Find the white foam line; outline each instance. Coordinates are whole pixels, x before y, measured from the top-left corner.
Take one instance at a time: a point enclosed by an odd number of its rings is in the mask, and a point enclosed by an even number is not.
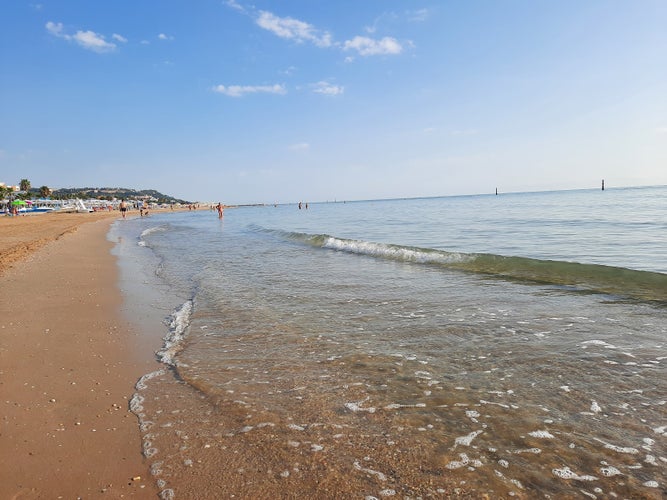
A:
[[[462,453],[463,454],[459,454],[460,461],[452,461],[448,463],[445,467],[449,469],[457,469],[465,466],[469,464],[470,460],[466,454]]]
[[[543,451],[541,449],[537,448],[530,448],[528,449],[522,449],[513,451],[512,453],[516,454],[529,453],[535,454],[539,454]]]
[[[144,375],[139,379],[135,385],[136,390],[144,390],[147,388],[146,383],[149,380],[157,376],[165,374],[165,372],[162,368],[158,370],[154,371]]]
[[[372,470],[372,469],[362,467],[358,460],[353,463],[353,467],[357,470],[375,476],[380,480],[382,481],[386,481],[387,479],[386,475],[381,472]]]
[[[616,468],[612,466],[609,466],[605,467],[599,468],[602,475],[606,477],[610,477],[622,474],[619,469]]]
[[[545,430],[537,430],[539,431],[534,431],[529,433],[530,436],[543,439],[552,439],[556,436],[553,435],[549,432]]]
[[[160,359],[163,363],[173,365],[174,363],[174,357],[182,347],[182,343],[185,337],[187,328],[189,326],[190,316],[192,309],[192,301],[186,301],[180,308],[172,313],[170,324],[170,331],[164,339],[164,347],[157,353]]]
[[[617,349],[617,347],[604,341],[600,340],[588,340],[590,341],[585,341],[580,344],[585,348],[589,345],[598,345],[608,349]]]
[[[469,466],[469,468],[478,468],[483,466],[483,464],[480,460],[476,459],[470,459],[464,452],[459,455],[460,461],[455,461],[449,462],[445,467],[449,469],[457,469],[465,466]]]
[[[370,398],[366,398],[366,399],[356,402],[351,402],[345,403],[345,407],[349,410],[355,412],[359,412],[364,411],[370,413],[375,413],[376,409],[376,408],[372,407],[364,408],[360,406]]]
[[[495,402],[491,402],[484,400],[480,400],[481,405],[482,404],[495,405],[508,409],[510,409],[510,407],[509,405]]]
[[[581,481],[594,481],[599,479],[595,476],[587,475],[579,475],[574,472],[567,466],[560,469],[552,469],[552,473],[558,477],[565,479],[573,479]]]
[[[610,449],[617,452],[621,453],[630,454],[639,454],[639,450],[635,448],[629,447],[620,447],[603,441],[597,438],[593,438],[597,441],[603,444],[606,449]]]
[[[477,430],[479,431],[474,431],[465,436],[457,437],[455,440],[455,447],[459,445],[468,446],[470,446],[474,438],[476,437],[484,431],[480,430]]]
[[[384,407],[384,409],[388,410],[404,408],[425,408],[427,404],[423,403],[411,404],[404,404],[392,403]]]

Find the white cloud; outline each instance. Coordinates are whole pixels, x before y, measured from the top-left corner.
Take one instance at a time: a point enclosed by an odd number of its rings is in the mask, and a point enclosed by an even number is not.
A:
[[[47,22],[45,26],[47,30],[50,33],[55,36],[63,36],[62,33],[63,27],[62,23],[55,23],[50,21],[48,22]]]
[[[247,8],[240,4],[238,0],[225,0],[224,3],[229,7],[242,13],[253,17],[257,25],[279,37],[299,43],[309,42],[321,48],[337,47],[346,51],[355,49],[361,56],[384,55],[395,55],[403,52],[404,47],[399,41],[392,37],[386,37],[378,39],[362,36],[357,36],[342,43],[334,41],[333,37],[328,31],[319,29],[311,24],[291,17],[280,17],[268,11],[262,10],[256,11],[253,6]],[[376,20],[372,26],[366,27],[366,31],[371,34],[377,32],[377,26],[381,21],[398,19],[395,13],[385,13]],[[410,21],[421,21],[426,19],[429,12],[425,9],[405,12]],[[355,59],[348,56],[344,62],[350,62]]]
[[[245,13],[246,11],[244,7],[234,0],[228,0],[225,2],[227,6],[241,12]]]
[[[295,66],[291,66],[286,69],[282,71],[281,70],[281,74],[288,76],[290,76],[294,74],[297,69]]]
[[[357,36],[350,40],[346,41],[343,46],[344,50],[356,50],[361,56],[380,55],[394,55],[402,53],[403,48],[397,40],[391,37],[385,37],[379,40],[361,36]]]
[[[241,97],[247,94],[256,93],[264,93],[284,95],[288,92],[283,85],[278,84],[262,86],[248,86],[230,85],[232,86],[218,85],[211,89],[215,92],[232,97]]]
[[[260,11],[258,18],[255,20],[258,26],[269,31],[282,38],[293,40],[299,43],[306,41],[312,42],[319,47],[328,47],[332,45],[331,35],[327,31],[322,32],[318,30],[313,26],[305,22],[288,17],[281,18],[267,11]]]
[[[331,84],[325,81],[321,81],[313,85],[313,92],[316,93],[332,96],[340,95],[344,93],[344,87]]]
[[[416,10],[407,12],[407,17],[409,21],[416,22],[422,22],[427,20],[429,16],[429,11],[424,8]]]
[[[106,52],[110,52],[116,49],[116,45],[114,43],[108,42],[104,39],[104,36],[89,30],[87,31],[78,31],[73,35],[68,34],[63,31],[63,24],[49,21],[45,26],[49,33],[57,37],[70,41],[74,41],[85,49],[100,53]]]
[[[127,43],[128,40],[124,37],[121,35],[114,33],[111,38],[119,42],[123,43]]]
[[[107,42],[103,36],[91,31],[78,31],[72,37],[76,43],[89,50],[97,52],[106,52],[113,51],[116,47],[115,43]]]
[[[174,40],[174,37],[169,35],[163,34],[165,33],[160,33],[157,37],[158,39],[163,40]]]

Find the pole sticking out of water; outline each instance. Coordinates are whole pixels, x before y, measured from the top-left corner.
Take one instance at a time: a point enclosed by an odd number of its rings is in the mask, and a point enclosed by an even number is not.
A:
[[[602,179],[602,191],[603,191],[605,190],[604,179]]]

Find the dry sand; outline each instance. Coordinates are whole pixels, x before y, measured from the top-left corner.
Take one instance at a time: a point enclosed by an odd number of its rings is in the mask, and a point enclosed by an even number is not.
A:
[[[121,314],[122,297],[117,285],[118,271],[115,258],[110,252],[113,245],[106,237],[110,224],[119,217],[119,212],[86,214],[49,214],[20,217],[0,217],[0,416],[0,499],[25,498],[156,498],[157,491],[141,452],[141,440],[137,419],[127,408],[137,378],[155,368],[155,362],[146,342]]]

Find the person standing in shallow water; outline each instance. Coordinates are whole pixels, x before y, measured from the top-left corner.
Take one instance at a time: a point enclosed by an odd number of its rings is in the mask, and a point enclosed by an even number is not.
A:
[[[127,218],[126,217],[127,207],[127,205],[124,199],[120,201],[120,209],[123,219]]]
[[[218,217],[221,219],[223,218],[224,210],[224,209],[220,202],[219,201],[216,208],[218,213]]]

